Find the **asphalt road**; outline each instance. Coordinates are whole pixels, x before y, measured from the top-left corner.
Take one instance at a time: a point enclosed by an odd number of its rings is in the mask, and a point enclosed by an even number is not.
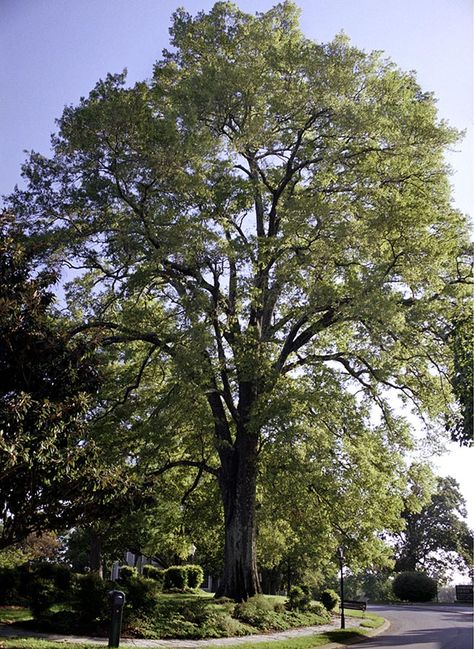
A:
[[[369,610],[384,617],[390,621],[391,625],[387,631],[381,635],[351,646],[369,649],[399,649],[403,648],[416,649],[473,649],[473,612],[472,607],[447,606],[439,605],[434,606],[424,605],[402,606],[369,606]]]

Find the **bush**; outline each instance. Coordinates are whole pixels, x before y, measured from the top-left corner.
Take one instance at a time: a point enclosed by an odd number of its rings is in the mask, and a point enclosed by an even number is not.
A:
[[[320,599],[326,610],[331,611],[335,609],[340,603],[340,598],[338,594],[334,590],[330,589],[325,589],[321,594]]]
[[[275,612],[272,601],[266,598],[262,595],[256,595],[247,600],[236,604],[234,610],[234,617],[246,624],[248,624],[261,630],[269,630],[273,629],[280,630],[287,628],[283,616]]]
[[[172,566],[164,571],[163,590],[169,590],[173,589],[184,590],[187,585],[187,573],[186,566]]]
[[[152,579],[148,579],[144,577],[137,576],[128,579],[124,584],[123,589],[125,593],[125,610],[127,619],[134,618],[146,617],[152,614],[157,605],[158,595],[160,588],[158,582]]]
[[[287,608],[292,611],[299,611],[304,612],[310,609],[312,597],[309,588],[305,586],[294,586],[289,589],[287,604]]]
[[[313,614],[323,618],[329,620],[331,619],[325,606],[320,602],[312,602],[309,608],[309,612]]]
[[[204,580],[204,572],[201,566],[191,564],[184,566],[186,572],[187,580],[187,587],[191,589],[198,589]]]
[[[19,596],[20,582],[19,571],[15,567],[10,568],[4,567],[6,568],[0,568],[0,605],[9,605],[16,604]]]
[[[53,604],[62,603],[69,600],[71,587],[72,575],[70,569],[66,566],[59,564],[44,562],[35,565],[32,569],[26,580],[32,613],[35,618],[43,618]]]
[[[108,619],[110,607],[108,597],[108,593],[112,588],[112,583],[103,580],[95,573],[89,573],[84,575],[76,575],[74,582],[72,601],[73,610],[77,613],[80,619],[86,622],[100,621]]]
[[[426,602],[431,601],[436,597],[437,591],[437,584],[435,580],[429,577],[424,573],[414,571],[410,572],[403,572],[397,575],[393,582],[392,588],[395,595],[401,600],[412,602]]]
[[[132,578],[136,578],[138,576],[138,572],[136,568],[131,566],[126,565],[122,565],[120,569],[118,580],[121,581],[125,582],[128,580]]]
[[[32,570],[32,575],[33,579],[39,578],[51,581],[59,591],[65,592],[70,590],[72,579],[72,573],[69,567],[62,564],[43,562],[35,565]]]
[[[50,607],[58,601],[58,590],[55,586],[52,580],[44,578],[35,578],[31,584],[30,589],[30,608],[34,618],[37,619],[42,617],[46,614]]]
[[[148,579],[152,579],[159,583],[161,586],[163,585],[164,571],[160,569],[153,565],[147,564],[143,566],[142,573],[144,577]]]

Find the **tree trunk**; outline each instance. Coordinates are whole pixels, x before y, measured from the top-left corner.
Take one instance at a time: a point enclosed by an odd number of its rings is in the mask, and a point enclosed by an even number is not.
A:
[[[222,579],[215,597],[228,597],[238,601],[244,601],[261,591],[257,569],[256,546],[256,509],[257,443],[258,436],[239,429],[234,447],[221,453],[221,466],[219,482],[224,508],[225,525],[224,570]]]
[[[89,563],[91,572],[97,573],[102,579],[103,577],[102,549],[102,545],[100,536],[95,530],[91,530],[90,545]]]

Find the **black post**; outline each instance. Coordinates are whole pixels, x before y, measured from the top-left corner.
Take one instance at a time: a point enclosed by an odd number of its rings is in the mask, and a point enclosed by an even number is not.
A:
[[[344,555],[343,548],[339,546],[338,550],[338,554],[340,565],[340,595],[341,601],[340,605],[341,615],[341,629],[345,629],[345,624],[344,601],[344,588],[343,577]]]
[[[109,592],[109,597],[111,604],[111,622],[108,647],[111,648],[119,648],[120,636],[122,623],[123,607],[125,603],[125,595],[122,591],[114,590]]]

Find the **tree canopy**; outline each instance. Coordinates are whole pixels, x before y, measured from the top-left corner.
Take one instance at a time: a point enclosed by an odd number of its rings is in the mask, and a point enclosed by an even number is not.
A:
[[[24,539],[29,533],[61,528],[75,521],[90,500],[87,493],[99,484],[95,462],[95,446],[87,437],[86,416],[91,403],[91,396],[97,393],[100,380],[85,339],[75,339],[72,343],[61,319],[53,314],[52,305],[54,298],[51,288],[58,278],[54,271],[45,269],[35,274],[33,260],[36,253],[25,234],[10,214],[3,213],[0,217],[0,390],[0,548]]]
[[[395,570],[400,571],[408,571],[423,570],[431,576],[441,580],[455,567],[460,570],[473,569],[473,534],[463,519],[466,515],[465,501],[459,490],[459,486],[455,479],[450,477],[444,478],[438,477],[432,495],[426,504],[417,512],[408,509],[403,512],[405,527],[398,535],[396,545],[396,559]]]
[[[10,196],[11,207],[27,223],[33,236],[48,240],[51,253],[81,275],[69,287],[70,313],[77,323],[73,333],[102,331],[104,345],[115,346],[117,373],[135,373],[122,387],[122,401],[135,403],[128,420],[121,420],[120,434],[139,436],[143,450],[150,449],[148,471],[157,478],[182,466],[194,471],[188,488],[194,488],[205,473],[217,479],[224,511],[224,571],[220,593],[243,600],[259,590],[256,553],[257,508],[262,472],[273,472],[280,484],[285,468],[271,460],[276,449],[282,448],[280,459],[305,458],[319,475],[312,488],[322,518],[326,510],[324,484],[332,484],[333,502],[348,508],[354,483],[361,503],[381,488],[379,510],[372,523],[356,509],[345,513],[368,537],[384,522],[384,507],[400,477],[400,464],[382,461],[400,453],[411,443],[405,422],[393,412],[386,395],[395,389],[407,404],[435,422],[454,406],[450,383],[452,352],[447,340],[454,312],[463,311],[469,296],[465,252],[468,245],[467,222],[451,205],[448,173],[443,154],[459,135],[437,116],[434,97],[420,88],[413,73],[403,72],[379,53],[366,54],[341,36],[324,46],[306,39],[299,29],[297,7],[287,1],[262,14],[248,15],[229,2],[217,2],[209,13],[175,12],[170,32],[172,48],[155,64],[152,79],[127,88],[124,74],[109,75],[75,106],[67,107],[58,123],[51,160],[33,152],[23,169],[29,187]],[[344,538],[343,530],[332,527],[333,550]],[[360,482],[350,469],[356,457]]]

